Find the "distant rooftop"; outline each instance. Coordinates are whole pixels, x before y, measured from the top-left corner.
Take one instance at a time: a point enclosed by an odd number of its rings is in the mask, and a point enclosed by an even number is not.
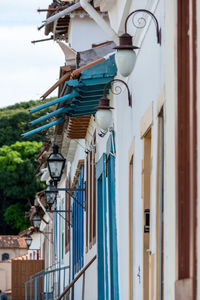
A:
[[[25,238],[15,235],[0,235],[0,249],[3,248],[15,248],[26,249],[27,247],[25,240]]]

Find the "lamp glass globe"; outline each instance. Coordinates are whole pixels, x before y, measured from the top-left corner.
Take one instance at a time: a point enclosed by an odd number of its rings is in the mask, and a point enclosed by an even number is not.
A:
[[[112,123],[112,111],[108,109],[102,109],[98,110],[95,116],[95,120],[97,124],[101,129],[106,130],[110,127],[111,127]]]
[[[130,49],[119,49],[115,55],[115,59],[117,67],[119,72],[122,76],[126,77],[130,75],[135,65],[136,61],[136,54],[134,50]]]

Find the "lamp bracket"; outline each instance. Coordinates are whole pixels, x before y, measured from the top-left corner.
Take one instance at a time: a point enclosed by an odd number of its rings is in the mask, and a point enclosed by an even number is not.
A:
[[[77,188],[57,188],[57,191],[64,191],[68,192],[81,191],[85,191],[84,187],[83,189],[79,188],[81,189]]]
[[[137,21],[137,25],[134,19],[134,16],[137,14],[142,12],[145,13],[149,14],[152,18],[154,22],[156,27],[157,43],[161,45],[161,27],[160,29],[158,21],[154,14],[150,11],[145,9],[139,9],[130,13],[127,17],[125,23],[125,33],[127,33],[127,24],[130,17],[133,16],[133,25],[137,28],[144,28],[146,25],[146,21],[144,17],[140,17]]]
[[[77,202],[78,206],[79,204],[84,210],[85,208],[85,206],[81,203],[79,202],[77,198],[72,195],[69,191],[65,189],[66,191],[72,199],[76,202]]]
[[[54,210],[53,212],[58,213],[61,218],[65,220],[65,221],[69,226],[73,227],[73,224],[64,217],[59,211],[60,210],[56,211],[58,210]]]
[[[128,85],[123,80],[119,79],[114,79],[105,84],[104,89],[104,98],[106,98],[106,90],[109,84],[110,85],[111,83],[111,90],[113,94],[117,95],[121,94],[122,90],[122,89],[119,85],[114,87],[113,89],[112,84],[112,83],[117,82],[119,82],[124,84],[127,90],[128,94],[128,103],[131,108],[132,106],[132,98]]]
[[[65,212],[70,213],[73,211],[71,210],[47,210],[47,212],[53,212],[51,213],[58,212],[64,212],[67,213]]]

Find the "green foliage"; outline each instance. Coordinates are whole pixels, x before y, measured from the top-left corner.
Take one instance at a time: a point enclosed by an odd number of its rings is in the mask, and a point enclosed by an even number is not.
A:
[[[0,148],[0,210],[4,214],[10,206],[19,203],[23,208],[27,205],[31,206],[31,202],[34,200],[36,192],[44,188],[43,184],[40,182],[39,178],[35,176],[35,170],[38,163],[35,162],[34,159],[36,155],[40,150],[42,146],[42,143],[33,141],[33,142],[27,141],[29,142],[16,142],[15,144],[8,146],[4,146]],[[22,220],[17,223],[11,223],[11,221],[7,222],[8,220],[8,214],[5,220],[7,224],[12,225],[12,228],[16,228],[19,229],[16,224],[25,224],[23,219]],[[2,220],[0,220],[0,232],[2,228]],[[21,213],[19,218],[24,219],[24,213],[22,218]]]
[[[54,98],[44,100],[24,102],[20,103],[0,109],[0,234],[15,234],[24,229],[29,225],[24,218],[24,212],[29,210],[31,205],[33,205],[33,201],[37,192],[44,188],[44,185],[40,182],[39,178],[35,176],[35,170],[38,164],[35,160],[36,154],[40,152],[42,145],[41,141],[43,141],[46,134],[45,132],[39,132],[25,139],[23,139],[20,135],[35,128],[28,123],[35,119],[36,119],[54,110],[56,107],[51,107],[32,114],[28,111],[35,106],[38,106],[54,99]],[[35,127],[41,126],[51,121],[52,120],[46,120],[48,121],[36,125]]]
[[[30,226],[30,222],[26,219],[25,220],[24,214],[25,208],[22,204],[18,202],[18,203],[10,205],[6,210],[6,211],[4,214],[5,219],[8,225],[9,224],[12,228],[16,228],[20,231],[26,230],[25,229]]]
[[[53,100],[54,98],[43,100],[33,101],[18,103],[14,105],[6,107],[7,108],[0,109],[0,147],[4,145],[10,145],[18,141],[22,141],[24,140],[21,136],[22,133],[24,133],[49,122],[49,120],[35,126],[30,125],[29,122],[42,116],[52,111],[56,108],[53,106],[30,115],[29,110],[32,108]],[[45,134],[45,132],[39,132],[27,138],[26,140],[33,141],[43,141]]]

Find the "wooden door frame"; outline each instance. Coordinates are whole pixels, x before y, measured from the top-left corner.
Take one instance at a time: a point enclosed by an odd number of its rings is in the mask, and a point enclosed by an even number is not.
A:
[[[196,213],[197,203],[197,143],[196,98],[197,98],[196,85],[196,0],[189,0],[187,1],[177,0],[177,68],[178,72],[177,85],[178,96],[176,106],[176,112],[177,116],[176,121],[176,187],[177,227],[176,239],[177,247],[177,281],[175,285],[175,299],[178,300],[196,300],[196,279],[197,275],[196,256],[196,235],[197,217]]]

